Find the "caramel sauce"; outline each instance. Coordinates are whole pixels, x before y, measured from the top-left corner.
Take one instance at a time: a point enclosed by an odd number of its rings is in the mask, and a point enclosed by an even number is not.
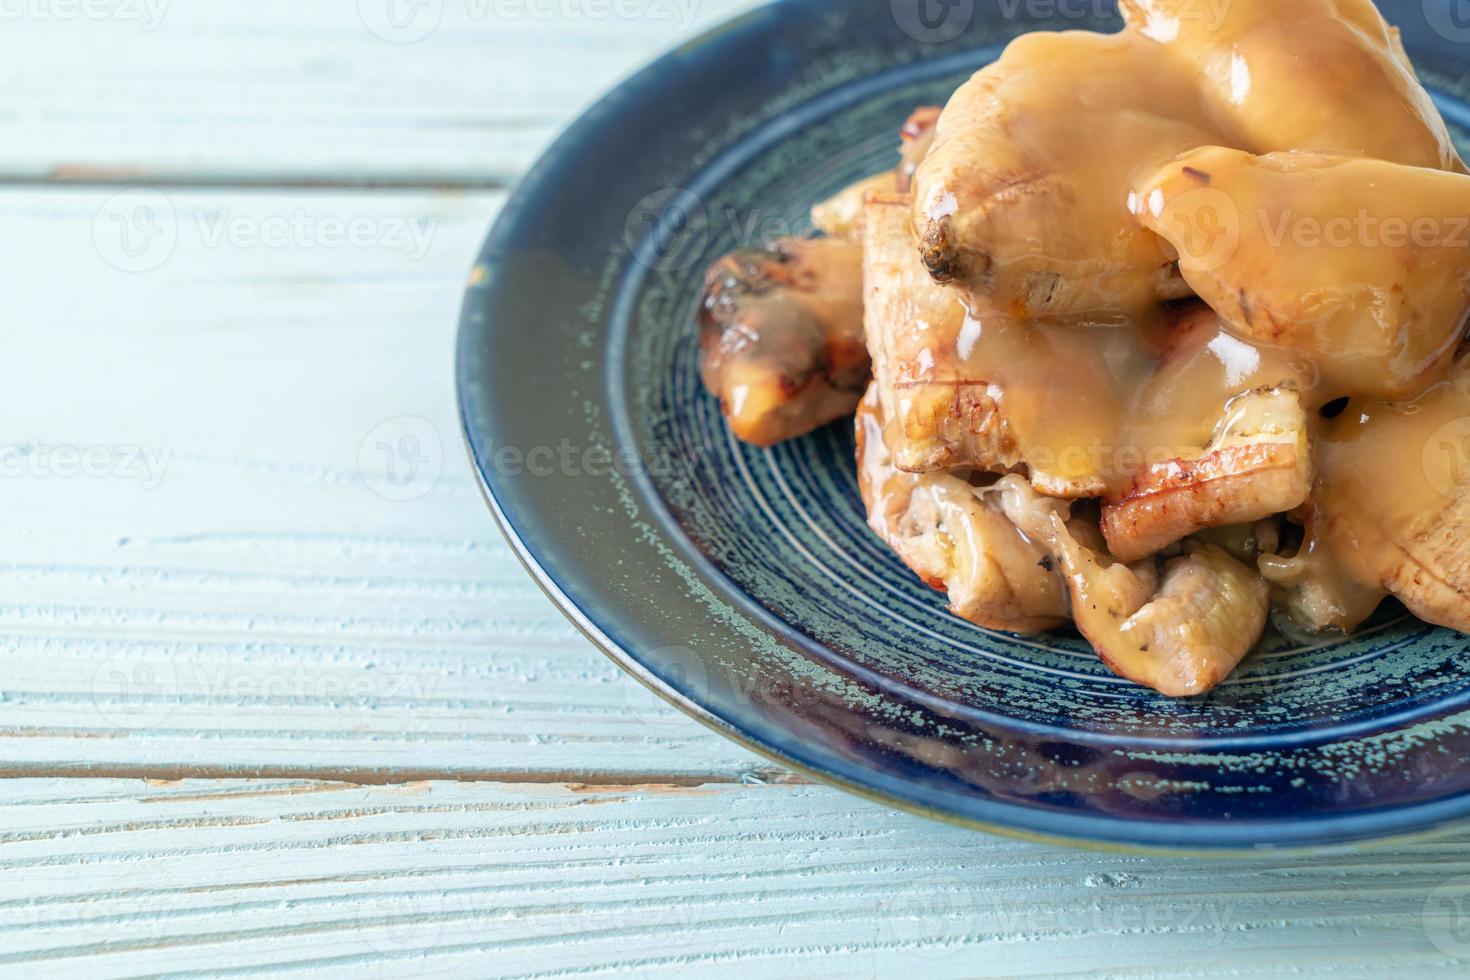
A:
[[[880,389],[891,392],[888,413],[900,426],[898,456],[902,468],[923,472],[967,465],[1002,472],[1025,466],[1044,490],[1060,496],[1097,497],[1122,491],[1144,465],[1200,452],[1220,427],[1225,406],[1237,395],[1264,387],[1315,387],[1316,371],[1309,359],[1285,348],[1242,340],[1201,304],[1172,309],[1156,304],[1135,317],[1093,321],[1029,320],[972,309],[973,295],[928,280],[913,249],[901,201],[870,201],[866,312]],[[972,421],[960,408],[966,391],[992,401],[1004,423],[1004,440],[964,441],[969,432],[949,433],[946,423]]]
[[[1437,610],[1417,600],[1413,577],[1443,578],[1450,565],[1464,560],[1457,554],[1439,554],[1432,545],[1435,538],[1452,547],[1466,528],[1456,510],[1470,480],[1470,372],[1462,371],[1409,402],[1370,401],[1354,404],[1338,418],[1323,423],[1315,443],[1318,468],[1317,488],[1307,520],[1308,536],[1294,566],[1282,566],[1287,583],[1307,591],[1301,601],[1327,604],[1314,614],[1326,622],[1315,624],[1350,630],[1367,618],[1392,589],[1423,618],[1465,630],[1468,611]]]
[[[1137,196],[1139,220],[1175,247],[1184,279],[1244,340],[1279,344],[1299,350],[1321,368],[1322,382],[1342,394],[1409,399],[1444,378],[1460,339],[1470,301],[1470,180],[1463,175],[1359,158],[1300,152],[1256,156],[1223,148],[1203,148],[1185,155],[1147,180]]]
[[[740,439],[763,447],[805,434],[833,420],[852,415],[867,383],[870,367],[863,338],[861,249],[842,240],[784,240],[762,250],[747,250],[724,257],[709,270],[700,312],[701,374],[707,389],[718,397],[729,425]]]
[[[1387,25],[1371,0],[1121,0],[1131,30],[1158,44],[1157,53],[1181,65],[1221,126],[1237,136],[1231,144],[1258,154],[1295,150],[1312,150],[1381,159],[1413,166],[1464,171],[1449,133],[1403,50],[1397,30]]]
[[[1223,430],[1233,398],[1262,389],[1293,389],[1307,412],[1316,475],[1311,499],[1296,516],[1307,523],[1307,539],[1295,558],[1266,556],[1262,565],[1293,613],[1314,628],[1355,627],[1392,590],[1414,606],[1404,539],[1443,513],[1465,481],[1431,462],[1434,435],[1470,416],[1470,395],[1452,373],[1470,305],[1470,219],[1470,179],[1398,39],[1368,0],[1124,0],[1130,26],[1114,37],[1079,32],[1025,35],[958,92],[943,113],[909,196],[869,195],[866,291],[869,339],[897,466],[915,473],[960,468],[1029,473],[1038,490],[1053,496],[1117,498],[1150,463],[1198,455]],[[1319,410],[1346,398],[1350,408],[1336,420],[1319,417]],[[1413,575],[1439,559],[1415,544]],[[1469,424],[1456,450],[1465,466]],[[987,438],[970,438],[978,418]]]
[[[1157,45],[1135,31],[1109,36],[1085,32],[1028,34],[1011,44],[1001,58],[959,89],[939,119],[933,147],[915,176],[914,222],[925,263],[936,280],[967,285],[997,314],[1017,317],[1116,318],[1137,315],[1157,302],[1157,270],[1169,263],[1155,236],[1139,226],[1127,207],[1130,193],[1139,180],[1182,152],[1204,145],[1233,144],[1232,135],[1218,124],[1185,68],[1157,52]]]

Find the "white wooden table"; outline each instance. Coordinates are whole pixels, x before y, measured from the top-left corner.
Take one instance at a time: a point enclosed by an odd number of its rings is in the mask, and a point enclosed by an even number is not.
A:
[[[508,187],[558,128],[623,73],[752,0],[634,3],[643,17],[594,19],[575,4],[544,20],[486,0],[445,0],[438,28],[409,44],[368,0],[28,0],[0,5],[0,281],[4,284],[0,651],[0,975],[299,972],[327,975],[1000,975],[1454,975],[1470,968],[1470,836],[1343,858],[1237,864],[1095,856],[990,838],[886,811],[782,772],[661,705],[578,637],[514,562],[480,500],[458,442],[450,353],[463,276]]]

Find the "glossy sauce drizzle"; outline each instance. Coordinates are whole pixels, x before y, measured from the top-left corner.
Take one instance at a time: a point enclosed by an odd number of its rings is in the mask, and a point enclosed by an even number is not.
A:
[[[1470,229],[1454,237],[1460,215],[1470,224],[1470,178],[1397,41],[1368,0],[1232,0],[1227,4],[1124,0],[1131,26],[1120,35],[1042,34],[1026,36],[958,92],[939,121],[935,144],[915,177],[911,229],[927,272],[946,289],[954,308],[920,320],[893,375],[911,400],[981,386],[999,403],[1027,466],[1052,478],[1051,492],[1079,497],[1116,496],[1149,462],[1189,457],[1210,444],[1233,397],[1266,387],[1296,390],[1308,412],[1317,476],[1312,499],[1298,515],[1308,535],[1296,558],[1266,559],[1267,576],[1316,610],[1296,610],[1314,626],[1354,627],[1378,605],[1402,563],[1405,537],[1457,499],[1470,478],[1470,397],[1452,362],[1470,307]],[[1372,242],[1359,224],[1345,245],[1323,240],[1324,224],[1362,210],[1378,230]],[[1382,237],[1396,218],[1411,232],[1403,242]],[[1203,25],[1187,15],[1203,6],[1219,16]],[[1439,222],[1425,235],[1412,234],[1414,222]],[[1347,402],[1334,419],[1320,413]]]

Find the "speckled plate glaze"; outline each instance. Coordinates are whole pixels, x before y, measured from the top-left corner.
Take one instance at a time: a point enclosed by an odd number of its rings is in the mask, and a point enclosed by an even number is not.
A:
[[[1020,639],[960,622],[865,529],[847,424],[768,452],[737,445],[699,384],[693,313],[706,264],[732,247],[807,228],[810,204],[895,160],[895,131],[912,106],[939,102],[1015,35],[1034,29],[1116,29],[1106,4],[900,0],[790,1],[763,8],[679,49],[625,83],[574,125],[534,168],[492,230],[467,292],[458,355],[459,394],[468,443],[497,519],[532,573],[567,614],[621,665],[690,714],[775,759],[862,794],[947,820],[1037,838],[1125,849],[1195,853],[1332,847],[1429,832],[1470,815],[1470,641],[1388,609],[1358,638],[1326,643],[1274,636],[1225,687],[1199,701],[1172,702],[1112,677],[1076,634]],[[1455,85],[1470,61],[1470,23],[1453,19],[1450,1],[1384,3],[1461,139],[1470,114]]]

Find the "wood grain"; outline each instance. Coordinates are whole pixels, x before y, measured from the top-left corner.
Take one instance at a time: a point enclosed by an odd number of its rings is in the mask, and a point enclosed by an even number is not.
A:
[[[1452,975],[1462,946],[1448,900],[1470,894],[1470,841],[1428,843],[1348,860],[1327,858],[1289,866],[1074,855],[931,825],[810,786],[599,787],[434,782],[378,787],[288,781],[143,783],[99,780],[24,780],[0,784],[0,972],[111,975],[309,971],[314,976],[561,976],[594,975],[777,977],[890,975],[920,970],[925,977],[1075,975],[1278,976],[1285,956],[1302,976]]]
[[[611,84],[658,53],[685,43],[713,24],[756,4],[756,0],[620,0],[618,5],[547,0],[430,0],[417,8],[424,16],[404,33],[385,32],[387,0],[303,3],[298,0],[88,0],[104,17],[82,16],[77,3],[30,0],[9,5],[0,25],[0,123],[7,137],[0,149],[0,179],[132,183],[438,185],[485,188],[507,186],[563,125]],[[382,38],[413,38],[433,22],[436,9],[442,12],[433,31],[410,44]]]
[[[1233,864],[1097,856],[1001,840],[920,821],[793,778],[667,708],[617,671],[570,628],[514,562],[481,504],[459,443],[452,393],[451,345],[462,282],[507,188],[570,115],[640,63],[755,0],[634,1],[635,17],[517,16],[488,0],[427,0],[438,27],[409,44],[382,39],[379,2],[114,0],[91,6],[30,1],[0,10],[0,206],[6,396],[0,434],[0,802],[0,975],[700,976],[1454,976],[1470,961],[1463,916],[1470,887],[1470,840],[1463,837],[1356,856]]]
[[[452,392],[452,347],[461,288],[499,194],[169,191],[178,244],[158,269],[131,274],[112,268],[92,241],[93,219],[114,191],[72,189],[0,192],[0,267],[27,270],[10,292],[11,313],[0,347],[10,382],[0,432],[0,534],[8,544],[0,570],[0,772],[154,775],[284,773],[369,777],[541,773],[739,778],[767,764],[672,712],[593,651],[541,594],[508,551],[479,496],[460,443]],[[333,218],[433,227],[421,256],[371,238],[361,247],[326,247],[312,235]],[[421,487],[392,488],[374,433],[394,418],[415,419],[426,459]],[[58,450],[144,448],[160,463],[158,474],[112,470],[92,476],[54,464]],[[303,215],[302,230],[277,248],[243,234],[213,242],[205,223],[221,215],[254,230]]]

